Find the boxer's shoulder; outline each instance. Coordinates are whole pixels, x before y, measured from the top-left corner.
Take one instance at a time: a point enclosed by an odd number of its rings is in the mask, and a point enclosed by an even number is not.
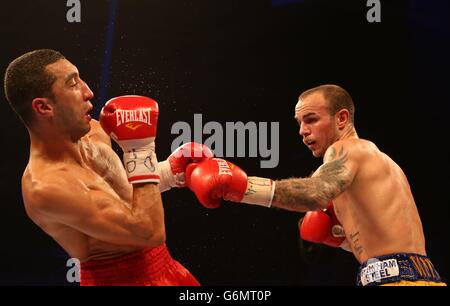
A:
[[[81,139],[85,141],[88,140],[94,142],[94,143],[105,144],[111,147],[111,141],[109,136],[105,133],[100,124],[97,120],[93,119],[92,119],[90,123],[91,128],[87,135],[86,135]]]
[[[81,145],[80,149],[83,156],[86,162],[92,166],[92,164],[102,164],[111,162],[111,159],[116,155],[113,151],[111,145],[111,139],[104,131],[101,127],[100,123],[96,120],[91,120],[90,125],[91,125],[91,129],[88,134],[81,138]]]
[[[347,139],[342,139],[337,141],[332,145],[335,147],[343,147],[347,150],[357,151],[364,150],[371,150],[378,149],[376,145],[372,142],[368,140],[360,138],[345,138]]]
[[[353,159],[360,161],[364,159],[369,158],[375,154],[375,155],[380,152],[377,146],[371,141],[359,138],[350,138],[336,141],[333,145],[329,147],[326,153],[325,158],[330,159],[341,156],[351,157]]]

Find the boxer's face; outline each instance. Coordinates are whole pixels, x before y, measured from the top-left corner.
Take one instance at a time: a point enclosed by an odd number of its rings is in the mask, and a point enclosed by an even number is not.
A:
[[[323,156],[329,146],[335,142],[337,133],[337,129],[334,116],[330,115],[327,102],[321,93],[313,93],[298,101],[295,110],[295,117],[300,126],[299,134],[303,137],[303,142],[312,152],[313,156],[318,157]]]
[[[50,99],[52,103],[54,112],[54,120],[57,125],[71,136],[72,140],[76,141],[84,135],[90,130],[90,123],[91,118],[89,114],[93,107],[89,100],[93,98],[93,93],[85,82],[81,79],[77,68],[66,59],[62,59],[46,67],[48,71],[54,75],[56,79],[52,86],[53,98]]]

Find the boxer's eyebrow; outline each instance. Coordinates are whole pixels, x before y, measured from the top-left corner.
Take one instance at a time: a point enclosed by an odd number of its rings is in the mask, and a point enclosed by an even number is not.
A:
[[[73,72],[69,74],[65,77],[65,83],[66,83],[72,79],[78,77],[79,73],[78,75],[78,72]]]
[[[317,114],[315,113],[311,113],[313,112],[309,113],[308,113],[301,117],[302,118],[297,117],[295,118],[299,121],[304,121],[304,120],[314,116]]]
[[[312,113],[308,113],[302,117],[304,118],[302,119],[316,115],[316,113],[314,113],[310,112]]]
[[[297,120],[300,124],[301,121],[304,121],[304,119],[309,117],[315,115],[314,113],[307,113],[307,114],[301,117],[297,116],[297,113],[294,117],[296,121]]]

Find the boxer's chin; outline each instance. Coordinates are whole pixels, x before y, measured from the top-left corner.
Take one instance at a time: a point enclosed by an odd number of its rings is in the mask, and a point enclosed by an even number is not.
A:
[[[91,129],[91,126],[88,122],[88,124],[84,132],[85,132],[85,135],[89,133]]]
[[[322,155],[324,155],[322,151],[317,148],[313,149],[311,149],[312,155],[317,158],[322,157],[324,156]]]
[[[71,140],[74,142],[76,142],[83,137],[89,133],[91,129],[91,124],[90,126],[89,122],[84,122],[83,126],[79,126],[81,127],[71,135]]]

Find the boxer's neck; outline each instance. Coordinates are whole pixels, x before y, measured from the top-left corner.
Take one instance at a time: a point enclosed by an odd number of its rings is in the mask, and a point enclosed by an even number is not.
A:
[[[35,132],[30,131],[30,156],[36,156],[54,161],[65,161],[69,162],[72,161],[79,164],[82,164],[81,146],[81,140],[73,141],[66,136],[62,135],[56,135],[51,133],[45,136],[40,133],[36,134]]]
[[[338,138],[338,140],[342,140],[352,138],[359,138],[355,129],[353,125],[349,125],[345,127],[341,134]]]

